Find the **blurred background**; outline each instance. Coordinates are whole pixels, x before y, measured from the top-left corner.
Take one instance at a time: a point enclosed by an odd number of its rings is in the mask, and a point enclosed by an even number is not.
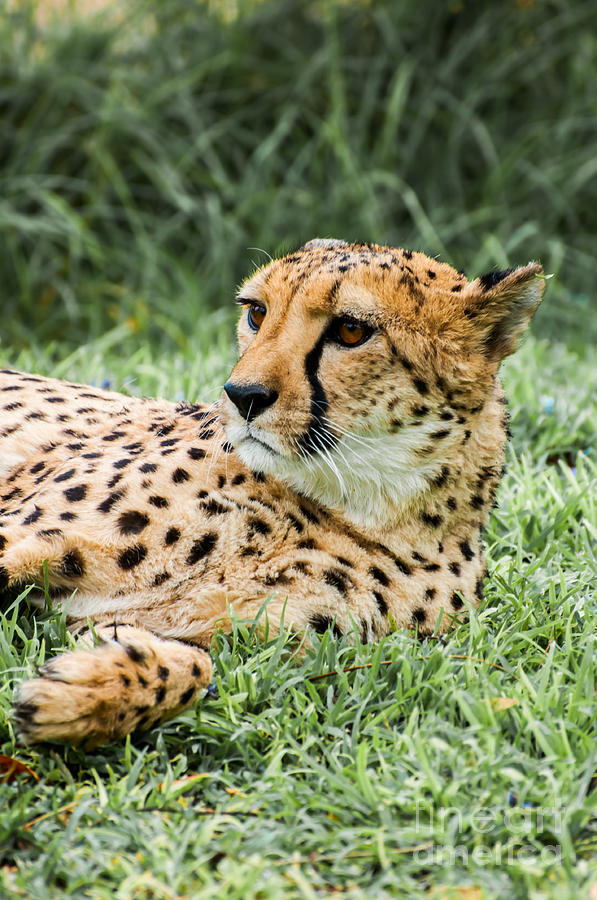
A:
[[[450,262],[470,276],[539,258],[553,277],[534,330],[579,352],[597,337],[597,304],[594,291],[597,224],[597,3],[593,0],[504,0],[500,3],[457,0],[202,0],[33,2],[3,2],[0,26],[0,282],[2,286],[0,352],[42,346],[58,356],[113,329],[134,343],[151,342],[157,352],[184,352],[193,336],[219,307],[226,328],[234,287],[256,265],[315,236],[333,236],[416,248]]]

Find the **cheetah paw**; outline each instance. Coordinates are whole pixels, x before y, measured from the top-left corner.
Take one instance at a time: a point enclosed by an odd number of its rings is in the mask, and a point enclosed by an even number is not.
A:
[[[75,650],[52,659],[39,669],[39,677],[23,682],[18,689],[14,711],[15,722],[22,737],[27,743],[54,740],[77,744],[84,741],[87,749],[123,736],[136,730],[144,730],[176,714],[193,703],[199,690],[209,685],[212,668],[209,656],[201,649],[173,640],[163,640],[144,630],[127,626],[118,628],[118,640],[105,640],[93,650]]]

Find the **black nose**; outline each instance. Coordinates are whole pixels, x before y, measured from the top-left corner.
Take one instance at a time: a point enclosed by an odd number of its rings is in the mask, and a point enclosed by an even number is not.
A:
[[[235,405],[243,417],[248,421],[252,420],[268,407],[274,403],[278,396],[278,392],[263,385],[257,384],[250,384],[244,385],[228,382],[224,385],[224,389],[228,396]]]

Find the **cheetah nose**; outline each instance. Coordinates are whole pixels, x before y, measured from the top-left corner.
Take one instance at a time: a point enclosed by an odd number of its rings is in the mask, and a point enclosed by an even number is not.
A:
[[[256,383],[243,385],[228,381],[224,386],[224,389],[231,401],[234,403],[241,414],[247,421],[251,421],[267,408],[275,402],[278,397],[278,392],[273,389]]]

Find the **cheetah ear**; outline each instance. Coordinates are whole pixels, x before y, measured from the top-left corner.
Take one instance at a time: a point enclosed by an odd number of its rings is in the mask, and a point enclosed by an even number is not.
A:
[[[473,340],[477,345],[478,350],[490,359],[497,362],[515,351],[522,336],[541,301],[545,284],[545,278],[542,266],[536,262],[517,269],[491,272],[472,281],[468,286],[463,298],[466,304],[464,313],[471,321]]]
[[[349,246],[346,241],[339,239],[316,238],[309,241],[300,248],[302,250],[311,250],[319,247],[329,249]]]

